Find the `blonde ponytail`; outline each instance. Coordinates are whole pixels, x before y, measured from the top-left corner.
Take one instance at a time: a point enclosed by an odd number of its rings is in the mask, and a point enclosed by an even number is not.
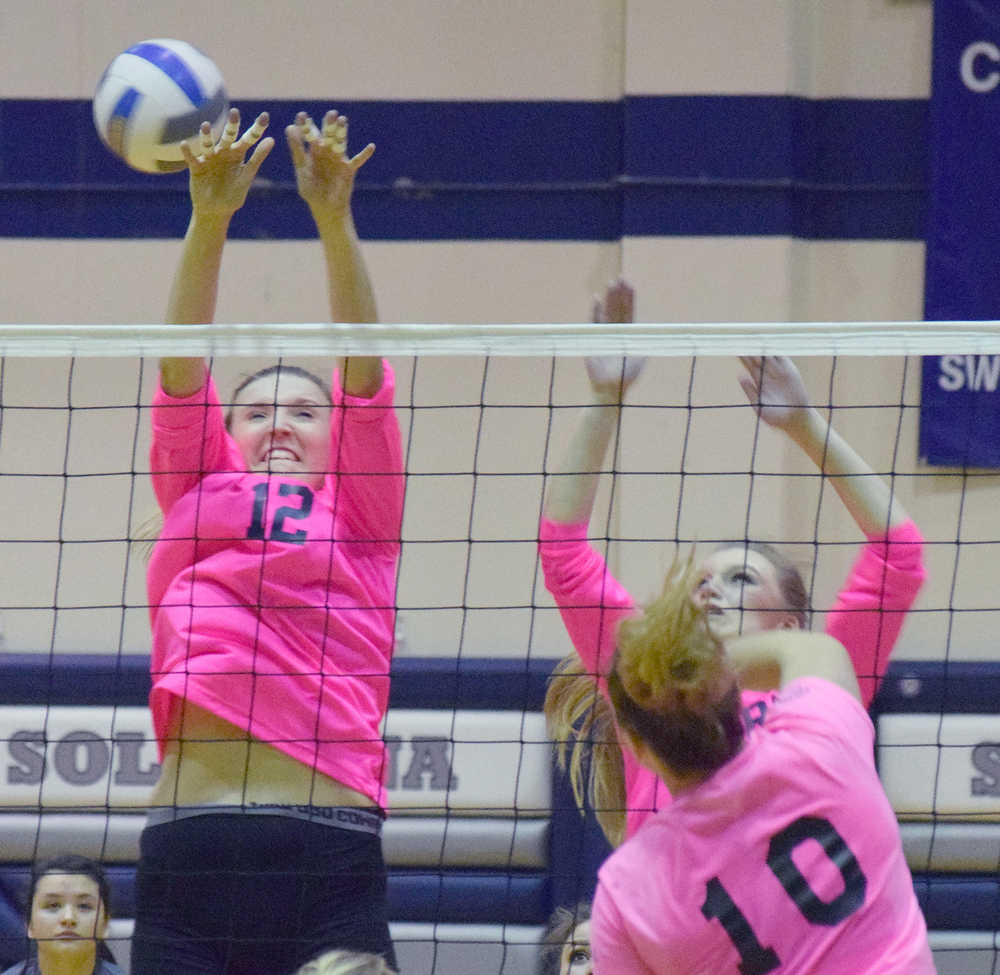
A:
[[[667,573],[661,594],[638,615],[623,619],[617,630],[617,652],[615,668],[629,697],[644,708],[691,707],[704,697],[712,678],[719,672],[724,656],[724,645],[710,630],[705,612],[691,597],[696,585],[697,571],[692,552],[682,561],[675,560]]]
[[[607,684],[618,725],[645,742],[663,762],[679,773],[712,772],[735,754],[742,740],[738,686],[727,662],[723,642],[711,632],[704,609],[691,598],[698,576],[692,553],[685,560],[676,560],[668,571],[661,595],[639,615],[622,620],[617,632],[617,653]]]
[[[612,847],[624,841],[626,824],[626,797],[623,758],[611,706],[598,684],[597,676],[586,671],[576,654],[571,652],[557,665],[549,679],[544,708],[549,736],[555,745],[557,764],[568,775],[576,803],[582,815],[588,800],[602,830]]]
[[[131,542],[144,562],[148,564],[155,546],[162,532],[164,524],[164,516],[158,507],[138,523],[132,533]]]

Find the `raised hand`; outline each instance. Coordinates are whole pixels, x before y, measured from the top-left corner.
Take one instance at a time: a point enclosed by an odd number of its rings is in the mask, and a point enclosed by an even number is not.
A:
[[[269,137],[261,140],[270,119],[267,113],[261,113],[250,128],[239,139],[240,114],[238,109],[232,108],[218,143],[214,142],[209,121],[203,122],[197,137],[181,144],[181,150],[190,172],[189,188],[194,212],[200,216],[230,216],[243,205],[250,187],[261,165],[273,147],[275,141]],[[257,146],[248,161],[245,156],[253,146]]]
[[[298,113],[294,124],[287,127],[285,131],[294,166],[299,194],[316,215],[338,215],[348,212],[356,173],[373,154],[375,147],[371,142],[352,158],[347,156],[348,119],[331,109],[325,114],[321,130],[305,112]]]
[[[591,356],[585,359],[588,376],[594,393],[603,401],[620,401],[626,391],[639,376],[645,363],[645,357]],[[624,279],[620,278],[608,286],[603,297],[596,296],[594,300],[592,319],[595,323],[629,323],[633,321],[634,290]]]
[[[633,322],[634,301],[635,291],[624,278],[619,278],[607,286],[603,297],[595,296],[593,302],[592,321],[596,323],[629,323]]]
[[[775,428],[786,430],[803,423],[810,406],[808,395],[798,369],[790,358],[782,356],[745,356],[740,358],[745,370],[738,380],[753,408],[762,421]]]

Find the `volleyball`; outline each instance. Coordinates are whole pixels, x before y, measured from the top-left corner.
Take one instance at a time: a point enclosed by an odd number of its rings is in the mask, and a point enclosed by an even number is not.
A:
[[[106,68],[97,86],[93,100],[93,119],[100,138],[110,150],[132,168],[149,173],[173,172],[185,168],[180,143],[196,135],[202,122],[210,121],[215,139],[219,138],[227,116],[229,105],[223,77],[213,61],[192,45],[175,39],[149,39],[133,46],[118,55]]]

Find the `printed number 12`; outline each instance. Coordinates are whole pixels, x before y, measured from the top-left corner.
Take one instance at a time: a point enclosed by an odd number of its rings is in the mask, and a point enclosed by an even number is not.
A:
[[[310,515],[313,499],[313,493],[307,486],[283,483],[279,487],[279,495],[283,497],[296,496],[301,498],[300,507],[282,506],[275,510],[271,525],[270,540],[304,544],[307,538],[307,531],[300,529],[290,533],[282,527],[286,518],[302,520]],[[264,522],[268,498],[268,483],[261,483],[254,486],[254,502],[251,521],[246,537],[253,539],[267,539]]]

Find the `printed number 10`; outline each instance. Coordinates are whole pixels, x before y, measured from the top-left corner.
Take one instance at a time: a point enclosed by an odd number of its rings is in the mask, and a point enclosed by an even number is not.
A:
[[[835,926],[856,911],[864,902],[867,882],[854,854],[832,824],[823,817],[802,817],[772,837],[767,858],[767,865],[804,917],[813,924]],[[716,876],[708,880],[705,900],[701,909],[705,918],[718,920],[738,951],[741,961],[739,968],[740,975],[765,975],[781,966],[780,958],[772,948],[762,946],[750,925]],[[791,854],[801,843],[810,839],[815,840],[840,872],[845,889],[830,902],[822,901],[810,887],[808,881],[794,863]]]

